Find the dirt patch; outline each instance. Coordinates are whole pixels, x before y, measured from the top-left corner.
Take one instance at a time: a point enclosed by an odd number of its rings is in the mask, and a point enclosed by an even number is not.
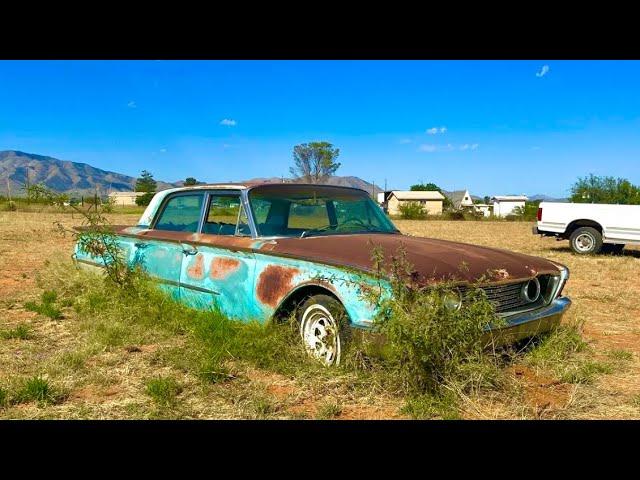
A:
[[[525,400],[528,405],[533,408],[537,416],[540,417],[564,409],[570,401],[572,386],[539,374],[530,368],[525,366],[517,365],[510,368],[511,372],[522,384],[525,390]]]

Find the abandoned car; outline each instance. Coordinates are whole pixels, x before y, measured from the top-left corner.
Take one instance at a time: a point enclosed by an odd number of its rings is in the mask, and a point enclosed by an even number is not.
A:
[[[540,258],[497,249],[401,234],[366,192],[358,189],[324,185],[283,184],[252,185],[203,185],[165,190],[155,195],[136,226],[114,226],[117,241],[127,262],[139,265],[173,295],[194,308],[217,308],[230,318],[265,322],[297,307],[301,338],[310,354],[328,365],[339,363],[345,340],[338,317],[347,318],[347,328],[372,329],[379,307],[361,294],[363,287],[380,284],[376,278],[372,258],[372,245],[377,246],[386,258],[395,255],[402,244],[418,282],[426,284],[452,280],[463,288],[484,278],[483,288],[498,314],[508,321],[500,330],[512,332],[514,338],[524,338],[550,329],[558,323],[571,302],[561,294],[569,274],[565,266]],[[104,261],[87,253],[77,243],[73,257],[82,265],[101,267]],[[458,308],[463,298],[461,294],[451,307]],[[496,274],[486,281],[488,271]]]

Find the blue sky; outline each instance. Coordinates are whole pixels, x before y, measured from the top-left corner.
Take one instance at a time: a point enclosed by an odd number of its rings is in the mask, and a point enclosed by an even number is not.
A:
[[[544,193],[563,197],[577,177],[590,173],[625,177],[640,184],[640,61],[560,61],[559,60],[521,61],[0,61],[0,150],[13,149],[79,162],[135,176],[147,168],[159,179],[171,181],[191,176],[204,181],[226,181],[268,176],[287,176],[294,144],[317,140],[328,140],[341,149],[339,175],[354,175],[393,188],[406,188],[418,181],[432,181],[449,190],[469,188],[472,194]]]

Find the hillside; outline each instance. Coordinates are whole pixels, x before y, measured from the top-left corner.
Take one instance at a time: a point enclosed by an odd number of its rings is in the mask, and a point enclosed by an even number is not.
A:
[[[29,167],[29,180],[31,184],[42,183],[49,188],[58,192],[82,194],[90,194],[95,192],[97,187],[102,194],[108,191],[128,191],[133,190],[136,178],[129,176],[96,168],[87,164],[61,160],[52,157],[27,153],[19,151],[7,150],[9,151],[0,151],[0,191],[6,194],[6,176],[10,181],[12,194],[16,196],[24,195],[23,187],[27,179],[26,172]],[[183,184],[182,182],[171,184],[166,182],[158,181],[158,189],[160,190]]]

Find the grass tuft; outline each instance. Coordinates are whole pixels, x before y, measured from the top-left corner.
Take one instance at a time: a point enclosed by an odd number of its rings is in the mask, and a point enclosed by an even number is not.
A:
[[[170,377],[159,377],[147,380],[145,392],[153,399],[153,401],[161,407],[171,407],[177,405],[177,397],[182,391],[182,386],[174,379]]]
[[[61,391],[51,385],[47,379],[37,376],[24,380],[21,386],[14,395],[12,403],[25,403],[34,401],[41,405],[56,404],[61,402],[65,396]]]
[[[25,307],[27,310],[35,312],[45,316],[53,320],[58,320],[63,318],[62,311],[54,305],[58,296],[56,292],[48,290],[42,293],[41,298],[41,303],[30,301],[25,303]]]
[[[0,331],[0,338],[7,339],[14,339],[27,340],[33,338],[30,328],[27,324],[21,323],[14,328],[9,330],[4,330]]]
[[[339,416],[342,412],[342,408],[340,404],[335,401],[331,400],[322,402],[318,407],[316,418],[319,419],[331,419]]]
[[[7,391],[4,388],[0,387],[0,408],[3,408],[7,406],[9,402],[9,395]]]

